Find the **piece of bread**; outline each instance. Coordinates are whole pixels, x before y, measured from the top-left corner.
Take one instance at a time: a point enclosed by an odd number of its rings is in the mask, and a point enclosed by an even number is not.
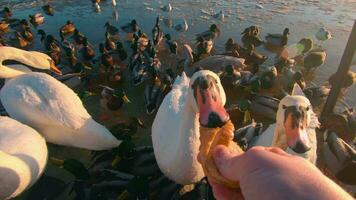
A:
[[[213,152],[214,148],[218,145],[223,145],[229,148],[233,152],[243,153],[243,150],[233,141],[234,133],[234,126],[230,120],[222,127],[212,128],[200,127],[200,140],[201,144],[199,150],[199,161],[203,168],[205,174],[209,179],[213,179],[216,183],[232,188],[239,188],[239,182],[229,180],[222,176],[216,167],[213,156]]]

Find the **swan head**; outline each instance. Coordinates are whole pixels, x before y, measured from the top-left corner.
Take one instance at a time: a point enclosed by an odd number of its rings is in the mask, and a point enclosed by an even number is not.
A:
[[[222,86],[219,78],[217,74],[211,71],[207,70],[201,70],[195,73],[194,73],[190,81],[190,92],[193,103],[193,108],[199,115],[199,121],[201,126],[212,128],[219,127],[223,126],[229,119],[229,115],[224,108],[226,101],[226,96],[224,90]]]
[[[312,117],[315,115],[312,109],[311,103],[309,101],[305,96],[302,90],[298,84],[295,84],[293,90],[292,95],[288,95],[281,100],[278,108],[277,115],[277,125],[282,127],[282,131],[285,135],[287,146],[297,153],[301,154],[306,152],[311,149],[311,142],[310,142],[307,130],[315,119]]]

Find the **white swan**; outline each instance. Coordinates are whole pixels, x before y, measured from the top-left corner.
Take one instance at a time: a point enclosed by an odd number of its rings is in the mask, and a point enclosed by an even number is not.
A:
[[[93,150],[100,150],[109,149],[117,146],[121,143],[103,126],[94,121],[91,116],[87,112],[78,96],[69,88],[54,78],[44,73],[26,73],[9,68],[1,63],[5,60],[14,60],[33,67],[41,69],[48,69],[52,68],[53,61],[45,54],[38,52],[29,52],[11,47],[0,47],[0,78],[11,78],[0,91],[0,98],[5,109],[11,117],[36,129],[45,137],[47,141],[55,144],[71,146]]]
[[[44,138],[35,130],[8,117],[0,117],[0,199],[9,199],[17,196],[36,182],[42,174],[45,168],[47,160],[47,147]]]
[[[281,100],[279,104],[276,119],[276,123],[269,126],[257,139],[253,146],[274,146],[279,147],[291,154],[298,155],[305,158],[314,164],[316,163],[317,149],[317,145],[315,129],[320,125],[309,101],[305,96],[298,84],[295,84],[293,90],[292,95],[288,95]]]
[[[200,144],[199,135],[199,130],[201,119],[205,120],[207,116],[200,116],[202,105],[196,99],[195,94],[198,92],[194,89],[197,84],[201,84],[203,79],[211,79],[208,85],[216,85],[208,89],[211,94],[223,105],[225,105],[226,99],[225,93],[218,77],[214,72],[206,70],[197,71],[190,79],[183,73],[181,77],[177,77],[172,90],[164,99],[158,111],[152,126],[152,137],[154,152],[158,165],[162,172],[169,178],[178,183],[183,185],[197,182],[204,177],[202,168],[197,159]],[[216,88],[216,90],[209,90],[212,88]],[[212,93],[217,90],[218,92]]]

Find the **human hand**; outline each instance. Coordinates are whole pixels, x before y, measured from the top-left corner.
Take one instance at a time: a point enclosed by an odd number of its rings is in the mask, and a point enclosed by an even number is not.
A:
[[[220,173],[225,177],[231,180],[240,182],[241,192],[232,190],[221,185],[216,184],[212,179],[208,177],[210,183],[213,189],[214,196],[219,200],[244,199],[353,199],[348,194],[332,181],[321,173],[316,167],[306,160],[302,158],[288,154],[279,148],[271,147],[255,147],[242,154],[231,153],[225,146],[217,146],[214,151],[214,157],[215,163]]]

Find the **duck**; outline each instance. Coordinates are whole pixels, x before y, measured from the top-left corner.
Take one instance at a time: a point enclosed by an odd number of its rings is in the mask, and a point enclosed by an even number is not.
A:
[[[189,44],[185,44],[183,45],[184,57],[184,70],[185,74],[189,77],[199,68],[208,70],[212,71],[216,73],[220,73],[223,71],[224,67],[230,65],[234,66],[235,69],[240,70],[238,69],[243,69],[247,66],[243,63],[245,63],[245,59],[224,55],[213,55],[200,60],[196,62],[195,62],[193,53],[192,49]]]
[[[112,6],[116,7],[115,6],[117,5],[116,0],[112,0],[111,2]]]
[[[100,43],[99,46],[99,50],[101,54],[101,65],[103,65],[105,69],[105,71],[106,71],[114,67],[114,62],[113,58],[108,52],[103,43]]]
[[[2,174],[2,178],[0,180],[0,199],[12,199],[21,194],[36,183],[43,173],[47,163],[48,153],[46,142],[42,135],[29,126],[24,124],[9,117],[0,116],[0,133],[1,137],[0,148],[0,174]]]
[[[267,48],[273,50],[273,49],[277,49],[278,52],[278,49],[282,48],[287,45],[288,41],[288,35],[290,34],[289,32],[289,28],[285,28],[283,32],[283,34],[268,34],[265,38],[266,41],[265,44]]]
[[[240,52],[241,47],[238,43],[237,44],[233,38],[228,38],[228,39],[225,44],[225,51],[224,55],[226,55],[236,57],[240,57],[239,50]]]
[[[0,92],[0,99],[5,109],[11,118],[30,126],[42,134],[47,142],[62,145],[88,149],[91,150],[102,150],[114,148],[120,145],[120,141],[115,138],[105,127],[93,120],[84,107],[80,99],[76,93],[68,87],[51,76],[44,73],[33,72],[29,73],[22,72],[0,64],[0,73],[0,77],[10,79],[5,85]],[[0,63],[6,60],[13,60],[35,68],[48,70],[51,69],[57,73],[61,73],[55,65],[53,60],[47,55],[36,51],[26,51],[11,47],[0,47],[1,54],[0,57]]]
[[[0,32],[7,32],[9,29],[9,24],[5,21],[0,21]]]
[[[342,139],[338,137],[336,133],[332,131],[326,130],[323,135],[327,135],[325,140],[323,144],[323,157],[327,168],[335,175],[338,180],[347,185],[355,188],[356,182],[356,177],[354,172],[355,166],[356,151],[355,146],[347,143]]]
[[[324,64],[326,59],[327,55],[326,51],[321,49],[313,49],[304,56],[302,62],[303,69],[307,70],[306,71],[306,72],[313,71],[317,68]]]
[[[114,26],[113,26],[109,21],[105,23],[104,27],[106,28],[106,32],[107,32],[111,35],[118,35],[119,33],[119,29]]]
[[[134,18],[131,22],[121,27],[122,30],[127,33],[134,33],[139,31],[140,29],[138,25],[136,20]]]
[[[237,87],[241,79],[241,74],[231,65],[227,65],[226,67],[225,65],[224,71],[220,76],[221,83],[227,94],[228,92],[229,94],[229,90],[231,90]]]
[[[42,6],[42,8],[45,14],[52,16],[54,15],[54,8],[49,4]]]
[[[9,8],[10,7],[3,7],[5,8],[1,11],[0,12],[0,17],[5,18],[3,19],[7,20],[12,17],[13,13],[12,12]]]
[[[346,75],[347,76],[343,77],[344,81],[343,85],[340,87],[344,88],[348,88],[354,84],[356,83],[356,73],[350,70],[346,73]],[[331,85],[335,85],[337,81],[337,77],[338,77],[337,73],[332,74],[329,78],[328,81],[330,84]]]
[[[183,32],[187,31],[189,27],[187,22],[186,19],[183,19],[181,23],[176,24],[175,27],[174,27],[176,31]]]
[[[26,40],[30,42],[34,41],[33,40],[33,34],[30,28],[25,28],[21,33],[22,37]]]
[[[196,46],[196,59],[199,60],[210,56],[212,52],[213,46],[214,45],[212,40],[205,40],[201,37],[197,39]]]
[[[311,50],[312,50],[314,45],[313,44],[313,40],[310,38],[303,38],[297,43],[298,47],[297,47],[299,50],[302,49],[301,54],[303,55],[310,51]]]
[[[69,62],[70,66],[70,67],[74,67],[77,64],[78,60],[76,56],[76,50],[75,45],[70,42],[66,40],[60,45],[63,47],[63,48],[66,56]]]
[[[102,89],[101,95],[100,104],[103,110],[100,116],[101,121],[102,120],[106,120],[110,118],[111,117],[118,117],[122,115],[122,113],[120,110],[122,107],[124,103],[130,103],[130,101],[127,96],[124,90],[120,89],[114,89],[108,86],[105,86],[101,85]]]
[[[77,29],[75,29],[72,37],[73,37],[74,42],[78,45],[82,45],[83,44],[83,40],[85,37],[86,36]]]
[[[178,43],[176,41],[172,40],[172,39],[170,34],[167,34],[163,37],[166,39],[165,42],[166,49],[168,49],[171,54],[177,55],[178,53]]]
[[[41,13],[37,13],[33,15],[29,15],[29,21],[35,26],[37,26],[44,23],[44,20],[45,18]]]
[[[331,32],[324,27],[321,27],[317,32],[315,36],[318,41],[323,42],[328,40],[332,38]]]
[[[163,9],[161,10],[167,12],[171,12],[173,9],[172,5],[169,3],[168,4],[164,6],[160,9]]]
[[[129,119],[122,122],[120,122],[114,125],[110,130],[114,135],[129,135],[131,136],[137,133],[138,128],[142,128],[145,129],[147,128],[140,118],[136,117],[130,117]]]
[[[88,41],[86,37],[84,37],[83,40],[83,48],[81,50],[82,56],[85,60],[90,61],[95,57],[95,52],[91,46],[90,46]]]
[[[122,42],[118,41],[116,44],[117,48],[116,47],[116,51],[119,55],[119,57],[121,61],[125,61],[127,59],[128,55],[127,51],[125,50],[123,45]]]
[[[260,65],[264,63],[268,58],[268,56],[266,56],[256,51],[255,46],[252,44],[250,44],[246,47],[248,48],[240,48],[239,57],[245,59],[245,63],[248,65]]]
[[[261,45],[265,43],[264,42],[260,37],[260,28],[256,26],[251,26],[247,28],[241,33],[242,37],[241,40],[244,45],[245,46],[249,46],[251,44],[257,47]]]
[[[101,12],[101,8],[98,2],[96,2],[93,4],[95,11],[96,12],[98,13]]]
[[[200,38],[201,37],[205,40],[214,40],[218,37],[220,36],[220,32],[221,32],[217,25],[216,24],[212,24],[209,29],[209,30],[203,32],[199,34],[196,34],[196,38]]]
[[[15,46],[19,47],[17,48],[21,48],[23,49],[29,46],[31,42],[28,41],[24,38],[23,37],[21,34],[22,33],[17,32],[13,33],[15,34],[15,38],[13,38],[13,40],[15,44]]]
[[[61,60],[61,49],[59,43],[52,35],[48,35],[46,38],[45,47],[46,45],[47,53],[52,59],[55,63],[56,65],[60,64]]]
[[[110,39],[110,34],[107,32],[105,32],[105,47],[108,51],[112,51],[116,50],[117,46],[116,48],[116,43]]]
[[[298,84],[295,84],[292,93],[282,98],[278,106],[276,118],[276,123],[270,125],[256,140],[252,146],[278,147],[284,150],[288,153],[302,157],[309,161],[315,165],[317,157],[317,145],[315,129],[319,127],[320,124],[315,114],[309,101],[305,96]]]
[[[152,39],[153,43],[155,46],[159,46],[159,45],[163,38],[163,31],[161,29],[159,24],[160,20],[159,15],[156,19],[156,23],[152,30]]]
[[[215,111],[218,116],[217,121],[223,122],[227,114],[225,110],[217,111],[219,108],[223,107],[226,101],[226,96],[218,75],[211,71],[207,70],[200,70],[194,74],[190,79],[184,73],[176,78],[171,91],[167,94],[159,108],[152,125],[152,141],[154,153],[159,168],[166,177],[181,185],[193,184],[198,182],[205,176],[202,167],[197,159],[200,145],[199,135],[200,135],[199,129],[201,125],[207,126],[212,123],[212,120],[202,120],[209,116]],[[212,112],[207,111],[201,106],[202,102],[196,100],[199,93],[195,91],[199,89],[214,94],[217,100],[215,107],[210,110]],[[211,87],[202,89],[205,85],[211,85]],[[213,100],[206,100],[213,102]],[[207,98],[212,97],[204,96]]]
[[[46,38],[47,35],[44,30],[40,29],[37,31],[37,34],[41,36],[40,39],[41,42],[44,42]]]
[[[68,20],[65,25],[64,25],[60,28],[60,32],[64,35],[70,34],[74,32],[76,28],[75,27],[74,23],[72,21]]]

